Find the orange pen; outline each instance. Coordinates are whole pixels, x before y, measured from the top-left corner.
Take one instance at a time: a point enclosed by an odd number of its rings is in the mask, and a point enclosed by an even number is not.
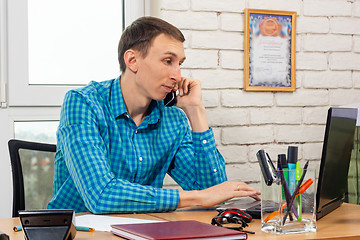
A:
[[[305,192],[313,182],[313,181],[310,177],[308,180],[303,183],[299,189],[298,193],[297,193],[296,197]],[[266,223],[271,219],[276,216],[280,214],[279,210],[272,212],[270,215],[265,218],[264,222]],[[287,205],[285,201],[282,205],[280,210],[283,211],[283,210]]]

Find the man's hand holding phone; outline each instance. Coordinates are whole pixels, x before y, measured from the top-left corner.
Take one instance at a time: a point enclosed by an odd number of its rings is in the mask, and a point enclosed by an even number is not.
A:
[[[201,84],[199,80],[190,78],[185,78],[183,76],[179,82],[178,81],[173,90],[178,92],[177,102],[177,106],[185,111],[186,107],[199,107],[203,106],[202,101],[201,88]]]
[[[181,77],[181,79],[176,85],[173,90],[178,91],[178,95],[175,100],[177,101],[176,106],[180,108],[184,111],[188,118],[190,122],[191,126],[193,132],[203,132],[209,129],[206,114],[205,108],[202,102],[201,85],[200,81],[196,79],[188,78]]]

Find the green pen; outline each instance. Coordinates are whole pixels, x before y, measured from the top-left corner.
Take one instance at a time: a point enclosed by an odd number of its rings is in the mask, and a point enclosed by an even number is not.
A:
[[[297,221],[300,222],[302,221],[302,198],[301,193],[296,199],[297,218]],[[296,165],[295,174],[296,184],[298,184],[298,182],[301,178],[302,172],[299,161],[298,163],[297,161]]]
[[[95,231],[95,229],[90,227],[78,226],[76,226],[76,230],[79,231],[90,231],[88,232],[92,231]],[[14,232],[22,231],[22,226],[20,225],[21,226],[16,226],[13,228]]]
[[[79,231],[90,231],[88,232],[92,231],[95,231],[95,229],[93,228],[81,226],[76,226],[76,230]]]

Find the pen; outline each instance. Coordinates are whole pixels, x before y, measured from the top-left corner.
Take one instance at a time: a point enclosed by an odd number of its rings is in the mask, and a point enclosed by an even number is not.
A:
[[[86,231],[90,232],[91,231],[95,231],[95,229],[90,227],[80,226],[76,226],[76,230],[79,231]]]
[[[79,231],[90,231],[88,232],[92,231],[95,231],[95,229],[90,227],[80,226],[76,226],[76,230]],[[21,226],[16,226],[13,228],[14,232],[22,231],[22,226],[20,225]]]
[[[297,217],[297,221],[300,222],[302,221],[302,197],[303,196],[299,195],[296,197],[296,201]],[[296,163],[296,167],[295,174],[296,182],[298,185],[298,183],[301,178],[302,171],[299,162]]]
[[[288,181],[288,165],[286,159],[286,155],[284,154],[279,154],[278,157],[278,169],[280,169],[280,166],[281,164],[281,168],[284,175],[284,177],[287,183]],[[285,196],[284,189],[282,189],[282,198],[285,199]]]
[[[279,174],[281,179],[281,183],[284,191],[286,203],[289,205],[289,202],[291,198],[291,195],[288,188],[287,182],[285,178],[282,170],[282,166],[280,164],[279,166],[279,171],[280,169]],[[296,210],[294,206],[292,206],[293,213],[296,214]],[[292,216],[290,213],[290,218],[292,221]]]
[[[286,158],[286,154],[280,154],[281,156],[281,164],[285,179],[288,183],[289,180],[288,164]]]
[[[14,232],[22,231],[22,226],[20,225],[21,226],[17,226],[13,227]]]
[[[289,146],[288,149],[288,153],[287,158],[288,156],[288,161],[289,177],[288,182],[290,194],[294,194],[295,186],[296,183],[294,182],[296,181],[295,176],[296,164],[298,156],[298,147],[294,146]]]
[[[287,207],[286,212],[285,212],[282,224],[284,225],[288,214],[289,214],[291,208],[290,207],[293,203],[295,199],[296,195],[296,194],[299,190],[303,180],[307,171],[307,167],[308,167],[309,162],[308,160],[304,166],[304,169],[301,177],[300,180],[299,180],[296,188]]]

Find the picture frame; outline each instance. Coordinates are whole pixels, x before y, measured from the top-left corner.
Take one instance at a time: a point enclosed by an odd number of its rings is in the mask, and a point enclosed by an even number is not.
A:
[[[296,33],[296,12],[288,11],[262,10],[260,9],[245,9],[244,21],[245,25],[244,32],[244,91],[296,91],[295,49]]]

